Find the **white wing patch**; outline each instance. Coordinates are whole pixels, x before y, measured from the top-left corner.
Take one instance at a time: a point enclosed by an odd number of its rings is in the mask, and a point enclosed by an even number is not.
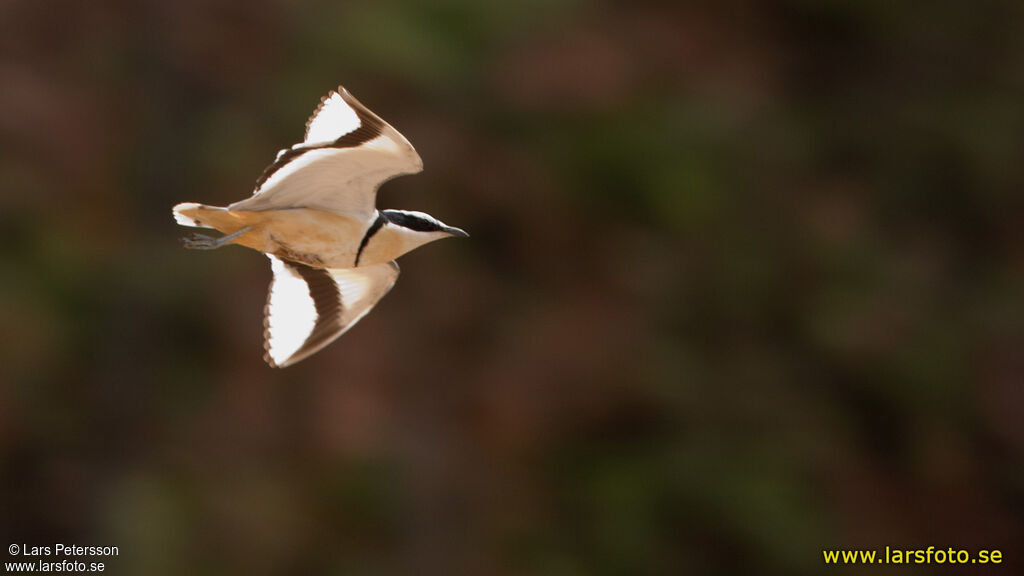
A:
[[[399,274],[399,267],[394,261],[370,266],[346,269],[319,269],[296,263],[283,261],[269,254],[274,275],[268,298],[265,322],[265,357],[270,366],[283,367],[293,364],[317,352],[341,335],[368,313],[373,307],[393,286]]]
[[[274,256],[268,255],[271,261],[273,277],[268,296],[265,315],[265,347],[268,362],[272,365],[284,366],[287,360],[299,350],[315,327],[318,317],[316,306],[307,283],[296,271]]]
[[[356,112],[344,99],[338,91],[333,91],[322,99],[321,103],[310,118],[307,123],[304,145],[327,144],[358,129],[362,124]]]

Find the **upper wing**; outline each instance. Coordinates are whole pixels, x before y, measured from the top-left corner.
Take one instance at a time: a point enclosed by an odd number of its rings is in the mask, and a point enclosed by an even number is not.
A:
[[[376,189],[385,181],[399,175],[416,173],[422,170],[422,161],[410,143],[396,130],[359,102],[343,86],[325,96],[306,124],[305,141],[279,152],[275,160],[258,179],[253,196],[228,206],[232,210],[261,210],[299,207],[314,208],[360,218],[368,218],[374,213]]]
[[[399,266],[393,261],[369,266],[346,269],[321,269],[294,262],[282,260],[268,253],[272,265],[273,277],[269,292],[264,321],[265,359],[272,367],[285,367],[304,359],[326,346],[346,331],[370,311],[373,307],[393,286],[399,274]]]

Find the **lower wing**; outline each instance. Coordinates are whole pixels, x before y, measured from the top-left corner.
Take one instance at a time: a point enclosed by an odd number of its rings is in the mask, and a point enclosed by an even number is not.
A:
[[[322,269],[284,260],[268,254],[272,264],[273,278],[269,291],[264,320],[265,359],[272,367],[285,367],[302,360],[322,349],[349,329],[370,311],[373,307],[393,286],[399,274],[399,267],[394,261],[368,266],[343,269]]]

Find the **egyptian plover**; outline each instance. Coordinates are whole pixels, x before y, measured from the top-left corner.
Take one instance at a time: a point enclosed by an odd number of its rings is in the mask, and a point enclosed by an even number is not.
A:
[[[182,202],[172,209],[176,222],[184,226],[216,229],[225,235],[215,238],[196,234],[183,240],[188,249],[213,249],[234,243],[265,253],[270,260],[273,276],[265,309],[264,330],[265,359],[272,367],[287,367],[321,350],[363,318],[393,286],[399,274],[398,257],[429,242],[452,236],[467,237],[466,233],[419,211],[376,210],[376,191],[382,183],[396,176],[421,172],[423,163],[414,148],[401,134],[340,87],[326,95],[307,122],[304,141],[280,151],[272,164],[259,176],[253,196],[224,207]]]

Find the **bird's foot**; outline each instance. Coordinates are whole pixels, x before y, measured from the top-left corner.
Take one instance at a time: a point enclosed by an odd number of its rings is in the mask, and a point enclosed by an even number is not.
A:
[[[196,233],[190,235],[182,238],[181,240],[185,248],[191,249],[208,250],[216,249],[230,243],[251,229],[251,227],[245,227],[233,233],[218,238]]]
[[[185,248],[192,249],[199,249],[206,250],[218,248],[224,244],[219,242],[220,238],[216,238],[196,233],[182,238],[181,241]]]

